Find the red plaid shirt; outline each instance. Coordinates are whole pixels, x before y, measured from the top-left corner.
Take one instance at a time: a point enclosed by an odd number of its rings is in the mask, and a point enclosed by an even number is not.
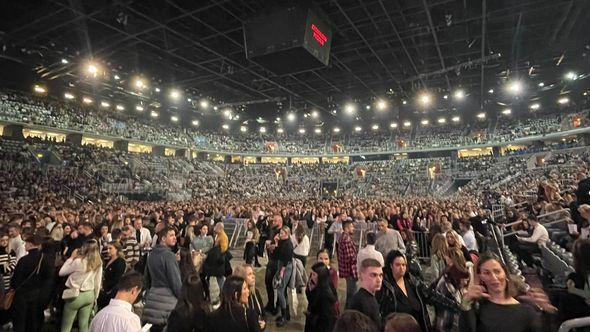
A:
[[[358,278],[358,274],[356,266],[357,264],[357,248],[349,233],[343,233],[340,238],[338,245],[338,264],[339,276],[342,278],[347,278],[351,277]]]

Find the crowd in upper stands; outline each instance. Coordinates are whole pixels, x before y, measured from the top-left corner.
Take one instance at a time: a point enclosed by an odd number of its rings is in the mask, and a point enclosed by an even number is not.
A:
[[[134,117],[132,122],[130,112],[106,110],[71,102],[67,103],[45,97],[40,97],[14,92],[0,92],[0,120],[34,124],[82,132],[143,141],[150,143],[228,152],[286,153],[301,154],[312,154],[340,152],[372,152],[449,147],[498,142],[508,142],[515,139],[535,135],[542,135],[587,126],[587,112],[573,109],[564,112],[534,115],[523,120],[498,119],[493,127],[491,120],[483,123],[464,126],[450,124],[425,126],[418,124],[409,127],[403,126],[393,129],[377,131],[367,130],[351,134],[334,134],[330,133],[307,135],[292,134],[256,133],[228,132],[213,132],[191,128],[184,128],[177,124],[166,125],[140,117]]]

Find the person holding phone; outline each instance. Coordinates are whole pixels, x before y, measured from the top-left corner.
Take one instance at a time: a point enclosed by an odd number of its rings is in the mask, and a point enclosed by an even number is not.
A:
[[[335,305],[338,299],[337,293],[330,279],[330,272],[327,266],[322,262],[318,262],[312,266],[309,280],[306,289],[306,294],[308,301],[308,306],[306,314],[305,331],[332,331],[337,318],[337,313]]]
[[[525,303],[521,303],[511,296],[509,276],[507,268],[496,255],[489,254],[480,256],[476,269],[475,279],[464,296],[463,305],[467,310],[461,313],[460,322],[460,331],[497,332],[529,332],[542,331],[540,315],[533,307]],[[478,305],[478,309],[473,308],[476,301]]]

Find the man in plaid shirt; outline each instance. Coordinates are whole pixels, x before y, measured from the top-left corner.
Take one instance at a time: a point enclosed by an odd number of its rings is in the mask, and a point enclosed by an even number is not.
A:
[[[338,264],[339,274],[341,278],[345,278],[346,282],[346,308],[348,308],[351,300],[357,290],[357,281],[358,277],[357,266],[357,252],[358,250],[352,238],[352,234],[354,233],[354,226],[352,221],[348,220],[343,222],[343,232],[338,242]]]

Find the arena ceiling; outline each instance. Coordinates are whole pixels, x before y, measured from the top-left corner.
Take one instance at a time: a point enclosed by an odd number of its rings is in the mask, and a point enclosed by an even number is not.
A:
[[[509,79],[527,78],[536,81],[559,81],[567,69],[587,74],[590,22],[586,19],[590,14],[590,2],[581,0],[318,0],[313,3],[325,12],[333,30],[333,41],[328,67],[279,76],[245,57],[242,23],[272,4],[280,7],[288,1],[240,0],[206,0],[198,1],[156,0],[146,1],[51,0],[46,1],[4,1],[0,6],[0,41],[2,61],[14,61],[35,69],[42,79],[112,97],[130,93],[124,84],[139,75],[149,81],[150,91],[136,97],[148,100],[159,100],[154,87],[165,89],[177,87],[193,98],[208,97],[220,104],[245,105],[249,115],[271,118],[293,108],[301,113],[316,108],[328,118],[336,116],[332,112],[351,100],[365,106],[379,98],[387,100],[403,116],[402,100],[412,101],[423,91],[435,92],[442,101],[435,107],[455,110],[458,105],[445,104],[440,97],[461,88],[469,95],[469,109],[485,108],[490,99],[489,89],[497,89]],[[80,66],[89,59],[100,62],[111,74],[121,76],[119,81],[110,80],[90,84],[80,73]]]

